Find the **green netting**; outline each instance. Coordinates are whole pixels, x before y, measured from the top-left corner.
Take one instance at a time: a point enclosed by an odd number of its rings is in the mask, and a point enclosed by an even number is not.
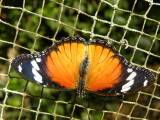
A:
[[[116,119],[120,120],[141,119],[148,119],[155,120],[160,118],[160,86],[158,77],[160,62],[160,35],[159,31],[160,17],[159,13],[160,9],[160,4],[158,1],[146,0],[87,0],[19,0],[1,0],[0,3],[0,113],[0,117],[5,120],[18,119],[29,119],[48,120],[53,119],[57,120],[66,119],[72,119],[76,120],[79,119],[108,120]],[[83,100],[79,100],[75,95],[75,91],[58,92],[58,91],[48,89],[44,89],[29,82],[28,85],[26,80],[15,77],[20,77],[11,67],[11,62],[17,55],[22,54],[37,52],[41,51],[50,46],[51,46],[54,41],[58,40],[62,37],[67,37],[69,36],[80,36],[88,40],[92,40],[96,38],[106,39],[116,47],[123,56],[135,65],[142,66],[155,74],[156,78],[156,82],[150,88],[131,95],[119,96],[98,97],[88,93],[84,96]]]

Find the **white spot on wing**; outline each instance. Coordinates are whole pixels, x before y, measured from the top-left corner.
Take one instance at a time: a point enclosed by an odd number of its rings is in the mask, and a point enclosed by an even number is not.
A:
[[[37,70],[41,70],[40,69],[38,65],[35,60],[32,60],[31,63],[33,67]]]
[[[132,72],[126,80],[133,80],[134,78],[137,74],[136,72]]]
[[[129,91],[131,87],[127,87],[127,88],[121,90],[121,92],[125,92]]]
[[[128,68],[127,71],[129,73],[131,73],[133,70],[134,69]]]
[[[36,60],[37,62],[41,62],[41,58],[36,58]]]
[[[22,69],[21,65],[18,65],[18,71],[21,72],[22,72]]]
[[[147,86],[148,80],[145,80],[143,84],[143,87]]]
[[[43,85],[43,87],[48,87],[45,85]]]
[[[38,77],[34,76],[34,78],[36,81],[37,82],[38,82],[42,83],[42,79],[41,81]]]
[[[122,90],[127,88],[133,85],[134,84],[134,80],[132,80],[122,86]]]
[[[42,76],[33,68],[32,67],[32,72],[35,76],[34,77],[36,81],[42,83]]]

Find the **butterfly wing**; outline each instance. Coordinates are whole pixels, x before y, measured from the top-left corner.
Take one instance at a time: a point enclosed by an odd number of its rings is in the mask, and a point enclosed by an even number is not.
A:
[[[22,55],[19,56],[14,59],[12,63],[12,66],[16,72],[26,79],[38,85],[52,89],[63,90],[75,89],[76,87],[78,77],[79,79],[78,72],[79,73],[78,69],[76,69],[80,67],[80,63],[84,57],[85,53],[85,42],[82,38],[76,37],[69,37],[67,38],[63,38],[52,46],[45,50],[39,53],[34,54]]]
[[[152,84],[155,80],[153,74],[149,71],[143,68],[138,67],[131,64],[122,56],[121,56],[115,48],[111,45],[104,41],[96,40],[97,41],[93,41],[88,44],[88,53],[90,60],[90,66],[87,74],[86,77],[87,91],[95,93],[101,95],[118,95],[130,93],[141,90],[143,88],[147,87]]]

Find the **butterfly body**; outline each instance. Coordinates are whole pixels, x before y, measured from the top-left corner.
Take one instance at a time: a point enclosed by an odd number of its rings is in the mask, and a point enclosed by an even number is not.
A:
[[[26,79],[40,86],[62,91],[63,90],[77,90],[78,96],[82,98],[84,95],[86,90],[92,93],[104,96],[107,95],[119,95],[128,94],[133,92],[138,91],[149,86],[154,83],[155,79],[152,73],[146,69],[136,66],[135,66],[130,63],[122,56],[119,53],[114,47],[114,46],[109,44],[105,41],[99,40],[89,41],[87,44],[84,39],[75,36],[75,37],[62,38],[61,40],[57,42],[53,45],[45,50],[39,53],[32,54],[26,55],[21,55],[17,57],[13,60],[12,65],[16,72]]]

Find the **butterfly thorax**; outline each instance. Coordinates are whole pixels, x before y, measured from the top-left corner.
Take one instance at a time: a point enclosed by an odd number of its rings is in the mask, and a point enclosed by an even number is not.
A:
[[[85,93],[85,75],[87,74],[89,66],[89,57],[87,54],[83,59],[80,65],[79,72],[80,78],[79,76],[79,81],[78,86],[77,93],[79,97],[79,98],[83,98],[83,97]]]

